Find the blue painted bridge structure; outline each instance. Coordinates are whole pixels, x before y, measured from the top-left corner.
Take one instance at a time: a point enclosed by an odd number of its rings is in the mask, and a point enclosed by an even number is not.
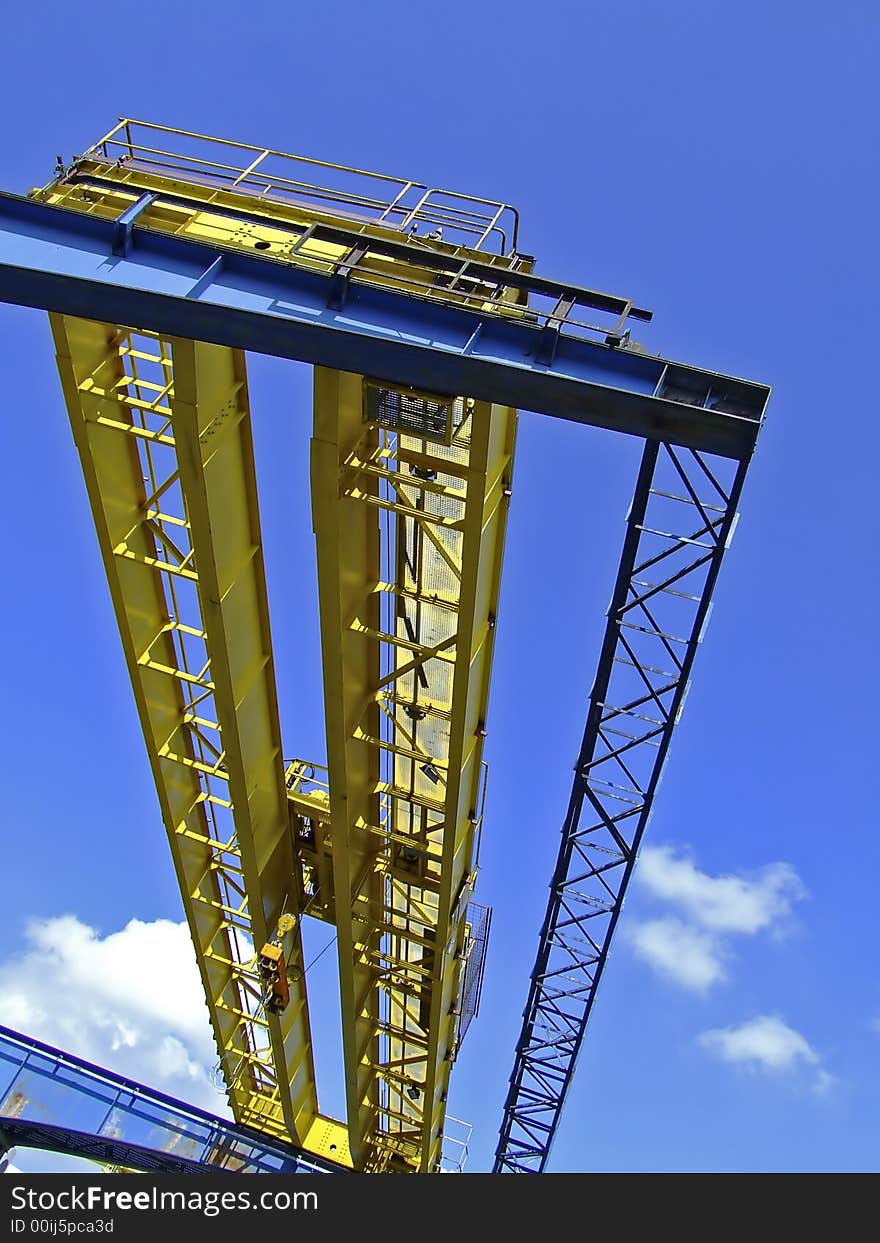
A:
[[[22,1146],[88,1158],[101,1164],[141,1171],[169,1172],[312,1173],[349,1172],[344,1167],[207,1112],[0,1025],[0,1151]]]

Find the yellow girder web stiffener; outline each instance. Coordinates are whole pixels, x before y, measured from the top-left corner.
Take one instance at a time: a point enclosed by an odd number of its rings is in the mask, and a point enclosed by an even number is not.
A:
[[[299,926],[288,940],[291,1001],[280,1018],[266,1010],[254,955],[273,932],[284,909],[296,915],[298,904],[280,739],[253,463],[244,357],[237,351],[186,340],[167,340],[105,324],[51,316],[58,363],[76,445],[79,451],[123,645],[232,1108],[236,1120],[303,1143],[325,1125],[317,1106]]]
[[[450,413],[450,435],[436,440],[413,425],[381,426],[365,420],[364,377],[316,368],[312,480],[313,516],[317,542],[335,896],[349,1139],[355,1168],[436,1170],[439,1166],[450,1069],[456,1054],[461,963],[466,951],[467,907],[474,880],[476,834],[480,818],[483,740],[517,413],[505,407],[457,399]]]

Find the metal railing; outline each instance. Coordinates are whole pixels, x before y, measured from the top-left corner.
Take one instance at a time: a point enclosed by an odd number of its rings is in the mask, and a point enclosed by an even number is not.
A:
[[[444,241],[501,255],[516,254],[519,216],[510,204],[401,178],[129,118],[120,118],[120,122],[75,160],[121,165],[171,178],[180,178],[254,197],[301,205],[333,215],[371,222],[411,235],[431,237],[439,231]]]

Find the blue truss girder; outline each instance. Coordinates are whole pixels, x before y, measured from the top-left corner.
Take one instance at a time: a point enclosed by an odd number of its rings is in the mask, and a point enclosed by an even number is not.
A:
[[[359,281],[353,272],[345,305],[338,309],[334,274],[310,271],[264,255],[227,249],[145,228],[136,216],[125,224],[127,245],[119,246],[119,223],[15,195],[0,195],[0,300],[87,318],[124,324],[360,373],[434,392],[460,394],[745,460],[752,451],[769,394],[766,386],[693,368],[641,352],[559,331],[548,362],[545,336],[553,321],[529,322],[496,312],[484,313]]]
[[[580,750],[512,1072],[494,1166],[496,1173],[542,1173],[545,1168],[586,1028],[674,730],[682,710],[694,658],[704,632],[716,578],[733,529],[747,463],[737,464],[650,441],[643,453]]]

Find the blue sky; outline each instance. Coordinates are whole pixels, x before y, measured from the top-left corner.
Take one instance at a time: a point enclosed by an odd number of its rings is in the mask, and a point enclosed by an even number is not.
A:
[[[742,503],[742,516],[646,843],[654,848],[629,896],[552,1159],[553,1170],[864,1170],[878,1167],[880,991],[873,963],[876,934],[875,662],[877,421],[871,357],[878,337],[874,127],[879,23],[874,5],[650,0],[632,6],[449,0],[442,5],[324,3],[179,5],[156,0],[136,18],[84,0],[75,7],[15,5],[5,16],[0,97],[6,118],[1,187],[23,193],[125,114],[406,176],[516,203],[522,214],[521,248],[537,255],[540,272],[630,296],[656,313],[639,338],[669,357],[771,383],[775,392]],[[5,658],[0,760],[4,917],[0,934],[0,1019],[217,1106],[203,1069],[211,1057],[175,931],[180,906],[42,314],[0,306],[5,411],[0,493],[5,533],[0,641]],[[472,1025],[455,1073],[451,1111],[474,1124],[470,1169],[489,1167],[637,459],[635,441],[528,415],[522,416],[490,718],[490,785],[478,897],[496,910],[480,1019]],[[249,372],[286,750],[315,759],[324,756],[314,574],[307,496],[310,381],[307,368],[254,357]],[[333,1023],[320,1019],[323,1106],[341,1110]],[[334,961],[330,952],[314,968],[313,991],[327,1002]]]

